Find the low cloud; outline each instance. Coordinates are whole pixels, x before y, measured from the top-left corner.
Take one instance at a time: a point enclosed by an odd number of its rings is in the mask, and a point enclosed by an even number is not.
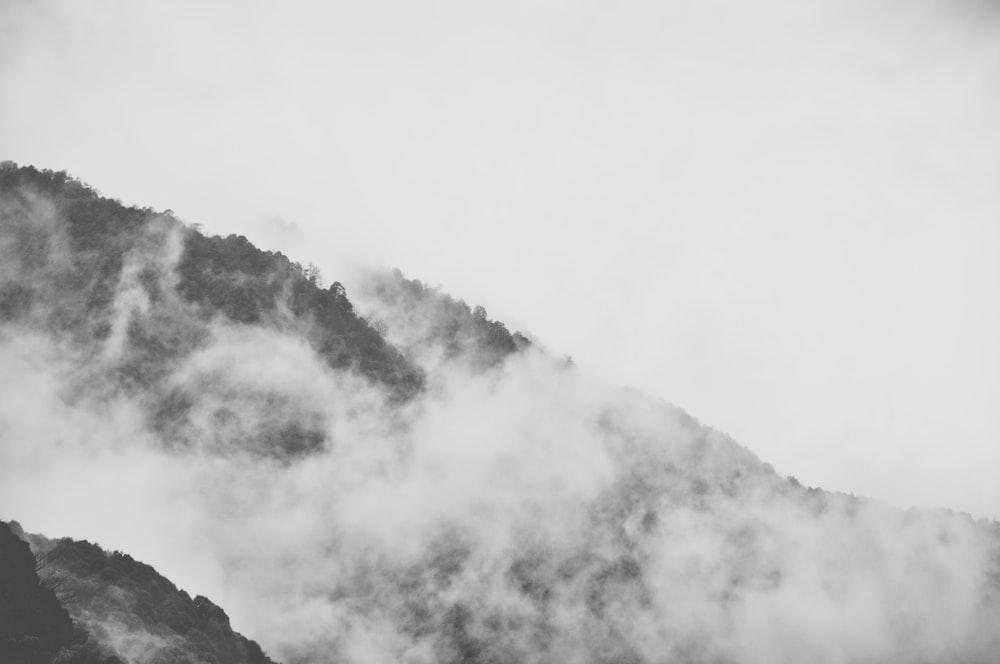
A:
[[[144,560],[190,591],[207,595],[230,613],[234,626],[284,662],[748,662],[990,662],[1000,644],[1000,561],[996,526],[944,511],[899,511],[856,497],[809,489],[781,478],[754,454],[674,407],[630,390],[613,389],[530,347],[476,372],[466,363],[433,362],[426,390],[404,403],[350,369],[331,369],[294,325],[243,325],[201,315],[174,292],[178,244],[152,226],[150,240],[127,251],[112,296],[110,333],[81,339],[48,321],[49,294],[0,331],[0,515],[48,535],[87,538]],[[169,335],[183,350],[156,357],[143,330]],[[139,642],[119,633],[113,645],[131,661],[141,661]],[[51,246],[59,246],[60,224],[35,211]],[[5,213],[3,256],[17,251]]]

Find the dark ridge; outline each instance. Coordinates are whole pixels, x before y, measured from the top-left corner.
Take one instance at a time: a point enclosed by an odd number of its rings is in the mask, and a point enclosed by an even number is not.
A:
[[[16,662],[34,663],[51,661],[57,652],[71,644],[73,636],[73,626],[69,614],[60,604],[53,591],[42,586],[35,567],[36,561],[27,543],[18,538],[6,523],[0,522],[0,661],[12,664]]]
[[[364,375],[391,388],[399,398],[408,398],[421,389],[423,376],[365,320],[357,315],[340,282],[322,289],[316,278],[280,253],[260,250],[242,236],[206,236],[197,231],[188,230],[184,254],[178,267],[179,276],[178,291],[186,300],[203,306],[209,311],[221,313],[234,322],[249,324],[265,324],[279,314],[278,303],[286,304],[295,321],[300,323],[317,352],[334,368],[354,368]]]
[[[402,346],[408,354],[416,354],[428,349],[438,349],[446,360],[465,358],[478,370],[498,365],[511,355],[530,346],[532,341],[519,332],[510,333],[502,322],[490,320],[484,307],[478,306],[471,308],[464,301],[458,300],[418,280],[407,279],[399,269],[373,275],[363,285],[363,294],[375,298],[387,311],[384,321],[390,332],[401,331],[412,338]]]
[[[172,212],[126,206],[97,192],[66,173],[1,162],[0,167],[0,238],[8,245],[2,252],[9,269],[0,271],[0,322],[24,321],[44,305],[43,322],[49,329],[96,343],[112,334],[112,304],[129,255],[140,255],[139,281],[152,306],[145,320],[134,320],[128,330],[134,357],[123,373],[133,380],[148,380],[164,362],[188,352],[198,342],[198,323],[219,315],[235,323],[298,329],[332,368],[350,368],[387,387],[396,399],[407,400],[422,388],[424,375],[363,318],[358,316],[339,282],[322,289],[313,270],[306,269],[279,253],[260,250],[242,236],[208,236],[176,219]],[[183,244],[175,282],[164,271],[170,268],[147,259],[144,254],[163,254],[171,234],[179,233]],[[158,315],[175,320],[168,334],[157,332],[152,320]],[[175,291],[190,311],[169,310],[169,291]],[[178,325],[179,313],[189,319]]]
[[[794,593],[779,600],[807,611],[813,596],[835,610],[856,581],[838,574],[850,538],[856,537],[861,584],[878,573],[901,570],[885,606],[915,627],[899,639],[916,637],[921,612],[909,613],[898,587],[914,581],[933,594],[951,581],[935,557],[956,557],[973,525],[968,515],[893,510],[847,495],[826,493],[781,476],[746,449],[680,411],[622,390],[586,409],[586,426],[599,434],[611,473],[583,503],[569,539],[535,528],[532,513],[517,517],[511,545],[495,561],[473,527],[444,525],[419,556],[376,555],[328,581],[329,600],[420,642],[430,660],[460,664],[574,660],[616,664],[662,661],[739,662],[720,633],[663,623],[669,645],[652,654],[627,622],[659,619],[656,601],[671,602],[661,581],[663,554],[693,533],[695,546],[677,562],[676,583],[705,585],[693,602],[677,597],[677,616],[711,605],[725,630],[730,610],[791,585],[801,562],[784,556],[785,541],[803,538],[802,560],[828,554],[831,575],[818,567],[805,596]],[[404,400],[421,389],[423,378],[413,363],[425,352],[481,369],[495,367],[531,343],[485,314],[397,271],[373,278],[365,288],[386,317],[373,325],[358,316],[339,283],[321,289],[316,274],[277,253],[258,250],[244,236],[208,237],[162,212],[121,206],[64,174],[0,164],[0,322],[57,333],[96,354],[119,337],[124,345],[112,370],[100,362],[80,379],[82,393],[106,387],[83,383],[98,371],[117,371],[114,386],[153,408],[152,429],[166,441],[183,440],[188,413],[209,401],[211,427],[190,430],[262,454],[294,458],[325,446],[322,409],[296,403],[301,394],[264,386],[228,386],[225,371],[171,386],[171,372],[185,356],[206,346],[212,320],[300,335],[333,367],[353,368]],[[228,614],[203,596],[192,597],[147,565],[85,541],[48,540],[4,526],[0,531],[0,664],[120,664],[121,659],[156,664],[270,664],[260,647],[232,630]],[[996,617],[1000,615],[1000,532],[993,523],[977,545],[987,562],[975,592],[976,634],[989,653],[955,643],[953,661],[994,661]],[[127,275],[147,303],[123,326],[112,309]],[[335,648],[316,656],[305,643],[301,663],[340,656]],[[381,325],[404,339],[405,355],[384,340]],[[899,536],[905,555],[891,550],[878,528]],[[805,638],[801,652],[824,655]],[[177,240],[177,261],[163,257]],[[19,538],[30,540],[41,567]],[[320,540],[329,556],[337,544]],[[809,539],[828,530],[836,537]]]
[[[101,648],[86,630],[74,624],[69,613],[61,604],[56,591],[62,591],[58,583],[47,577],[41,579],[38,573],[39,566],[27,542],[21,539],[22,532],[16,521],[9,524],[0,521],[0,662],[6,664],[122,664],[121,660]]]
[[[327,445],[325,424],[317,414],[282,407],[281,396],[265,391],[239,395],[211,416],[219,422],[233,421],[241,407],[267,408],[270,416],[241,427],[234,425],[232,439],[204,442],[189,422],[200,394],[171,384],[171,375],[189,356],[212,342],[213,321],[226,320],[231,326],[278,331],[304,339],[331,368],[355,371],[385,389],[391,400],[403,403],[419,393],[425,381],[422,372],[355,311],[340,283],[321,288],[316,270],[292,262],[281,253],[260,250],[242,236],[207,236],[177,220],[171,212],[124,206],[66,174],[3,162],[0,166],[0,324],[38,330],[73,343],[90,372],[105,371],[99,378],[83,375],[80,396],[119,390],[149,402],[148,422],[168,445],[206,445],[225,453],[236,449],[289,460],[321,450]],[[110,357],[112,362],[87,363],[86,358]]]
[[[51,584],[57,586],[70,615],[98,642],[109,648],[117,635],[119,642],[143,644],[143,661],[153,664],[275,664],[263,652],[258,644],[233,631],[227,613],[203,596],[192,597],[147,565],[122,552],[107,552],[90,542],[65,539],[53,541],[33,536],[39,554],[40,568]],[[118,652],[123,659],[131,659],[128,652]]]

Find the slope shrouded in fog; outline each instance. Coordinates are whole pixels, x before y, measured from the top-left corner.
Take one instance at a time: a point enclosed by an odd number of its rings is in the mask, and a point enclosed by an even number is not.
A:
[[[947,511],[898,510],[860,497],[808,488],[781,476],[750,451],[671,405],[634,391],[603,386],[563,357],[469,305],[396,272],[372,275],[356,296],[278,253],[257,249],[243,237],[208,237],[167,213],[123,207],[64,174],[4,163],[0,173],[0,519],[17,519],[27,531],[94,541],[148,563],[173,582],[224,607],[226,621],[285,664],[339,662],[592,662],[597,663],[992,662],[1000,646],[1000,535],[995,524]],[[128,663],[171,662],[167,646],[151,636],[155,623],[80,608],[75,615]],[[96,607],[121,573],[160,579],[131,559],[92,579],[70,558],[74,581],[96,593]],[[113,558],[88,545],[65,543],[65,550],[100,567]]]
[[[355,305],[368,267],[385,264],[489,309],[491,316],[532,335],[609,384],[626,384],[672,400],[753,449],[784,475],[905,506],[949,505],[978,517],[1000,518],[1000,486],[989,469],[1000,465],[1000,344],[1000,186],[1000,4],[994,0],[621,0],[617,2],[412,0],[262,2],[175,0],[4,0],[0,13],[0,159],[67,170],[131,204],[171,210],[217,235],[243,234],[259,247],[280,252],[345,284]]]

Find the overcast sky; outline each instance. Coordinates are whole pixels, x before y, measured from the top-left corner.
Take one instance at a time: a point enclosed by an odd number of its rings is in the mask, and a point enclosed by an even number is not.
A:
[[[807,484],[874,496],[898,505],[945,505],[981,516],[1000,517],[1000,264],[1000,4],[967,0],[769,0],[617,2],[203,2],[0,0],[0,158],[69,172],[127,203],[165,208],[213,233],[239,232],[348,284],[364,266],[391,265],[475,304],[612,383],[635,386],[677,404]]]

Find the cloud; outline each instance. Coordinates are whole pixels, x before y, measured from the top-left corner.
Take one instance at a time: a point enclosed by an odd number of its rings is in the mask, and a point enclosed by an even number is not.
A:
[[[100,349],[48,324],[8,324],[0,341],[0,504],[30,530],[91,539],[146,561],[182,586],[210,597],[228,610],[235,626],[285,662],[579,661],[902,662],[942,660],[989,662],[1000,644],[994,626],[999,617],[997,528],[953,513],[901,511],[847,495],[811,490],[782,479],[750,452],[674,407],[631,390],[614,389],[532,348],[490,369],[471,372],[465,364],[437,363],[427,391],[403,405],[360,376],[327,366],[294,326],[249,326],[200,317],[204,329],[142,382],[123,377],[118,368],[139,353],[140,334],[96,338]],[[175,251],[162,235],[150,251],[126,252],[111,311],[140,325],[193,315],[171,291]],[[296,423],[321,435],[310,450],[284,450],[270,433]],[[185,394],[186,405],[172,413],[178,427],[158,424],[157,400],[165,394]],[[125,656],[140,635],[116,634]],[[149,267],[158,277],[138,278]]]
[[[281,11],[220,5],[188,11],[49,3],[45,13],[10,2],[0,89],[19,103],[4,105],[0,136],[16,158],[82,173],[128,195],[234,231],[281,208],[309,239],[308,256],[335,277],[342,265],[377,256],[434,281],[458,284],[494,309],[518,312],[545,340],[606,375],[666,394],[733,433],[780,468],[840,488],[995,513],[993,470],[997,362],[996,255],[996,14],[989,4],[922,2],[721,5],[635,2],[614,10],[514,5],[504,11],[303,4]],[[481,375],[435,363],[430,392],[401,409],[356,374],[328,370],[292,328],[259,329],[200,319],[170,294],[169,268],[152,281],[139,278],[146,266],[171,266],[170,255],[136,249],[110,295],[119,307],[110,321],[87,320],[54,210],[38,198],[5,215],[0,277],[29,313],[0,333],[0,503],[30,529],[91,539],[129,552],[226,607],[240,627],[287,661],[433,661],[446,658],[793,662],[989,660],[996,651],[996,542],[989,526],[947,513],[907,512],[787,485],[751,454],[657,400],[618,390],[531,353]],[[186,353],[145,365],[135,343],[179,339]],[[65,326],[81,320],[112,332],[89,347],[65,335]],[[260,452],[305,440],[310,454],[288,458]],[[296,247],[307,242],[262,221],[260,233]]]

